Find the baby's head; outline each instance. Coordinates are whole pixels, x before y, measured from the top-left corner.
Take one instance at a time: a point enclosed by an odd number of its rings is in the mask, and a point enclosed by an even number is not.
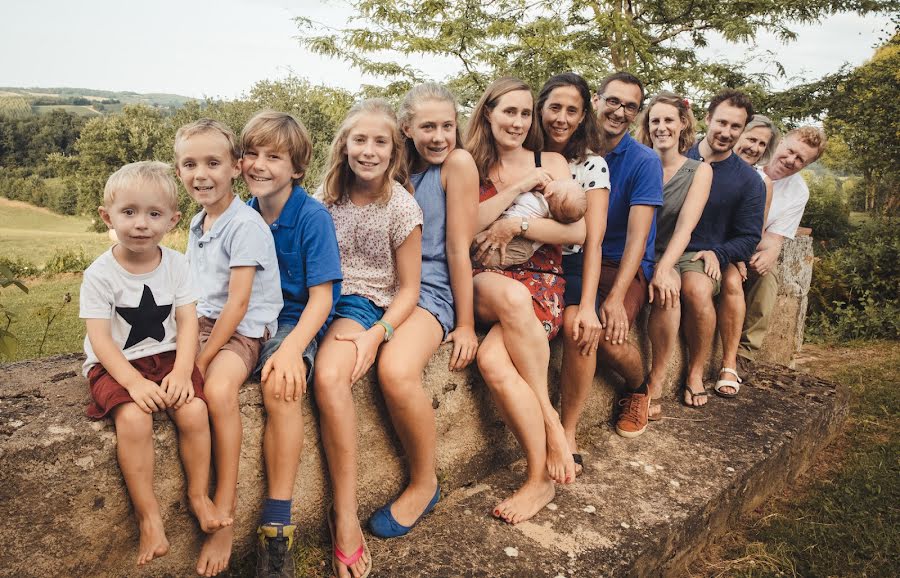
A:
[[[586,196],[583,190],[579,186],[578,190],[563,189],[556,192],[547,199],[548,204],[553,218],[557,221],[564,224],[572,223],[577,221],[583,217],[587,208]]]

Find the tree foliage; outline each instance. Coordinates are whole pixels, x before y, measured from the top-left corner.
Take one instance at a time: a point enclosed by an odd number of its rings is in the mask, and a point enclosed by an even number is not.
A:
[[[849,10],[862,14],[895,11],[900,5],[897,0],[673,0],[449,0],[349,0],[355,15],[344,28],[333,28],[304,17],[297,18],[301,44],[316,53],[345,60],[363,73],[390,80],[387,93],[400,93],[414,83],[436,78],[449,84],[469,103],[499,74],[513,74],[538,87],[551,75],[566,70],[578,71],[593,83],[611,70],[630,70],[643,78],[652,89],[667,84],[679,90],[703,94],[723,86],[740,86],[764,80],[744,72],[746,62],[726,63],[703,60],[695,48],[706,46],[714,33],[730,41],[751,41],[759,31],[773,32],[782,42],[794,39],[790,24],[815,22],[828,15]],[[463,71],[453,79],[440,78],[445,70],[421,70],[401,62],[394,56],[452,57]]]
[[[305,183],[309,189],[318,183],[332,137],[353,101],[353,95],[344,90],[312,85],[304,79],[291,77],[281,81],[260,81],[248,93],[232,101],[205,100],[189,102],[170,115],[158,109],[140,105],[126,105],[122,113],[92,118],[84,126],[70,156],[59,153],[50,156],[50,163],[58,174],[65,175],[69,190],[75,191],[77,213],[94,215],[102,200],[104,184],[110,174],[126,163],[151,159],[174,163],[174,135],[179,126],[203,117],[210,117],[224,122],[238,135],[248,120],[259,110],[270,109],[292,113],[302,120],[309,131],[314,148],[313,158],[307,172]],[[197,207],[181,188],[180,209],[188,217],[197,211]],[[101,230],[105,227],[99,219],[94,222],[97,229]],[[245,191],[239,182],[238,193]],[[182,219],[183,227],[189,218]]]
[[[839,135],[848,148],[847,163],[849,169],[863,176],[866,190],[865,208],[870,211],[894,214],[900,209],[900,144],[900,33],[897,34],[876,52],[872,59],[849,74],[846,80],[838,85],[831,99],[825,125],[827,132]]]

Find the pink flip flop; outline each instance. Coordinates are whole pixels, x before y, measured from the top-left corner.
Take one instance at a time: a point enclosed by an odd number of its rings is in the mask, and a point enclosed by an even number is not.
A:
[[[364,554],[368,554],[369,562],[360,578],[367,578],[372,570],[372,559],[364,535],[361,530],[361,534],[362,543],[359,547],[352,555],[348,556],[338,548],[336,541],[336,537],[333,506],[329,508],[327,519],[333,547],[332,566],[333,573],[335,577],[339,576],[338,569],[335,562],[335,558],[348,568],[357,562]]]

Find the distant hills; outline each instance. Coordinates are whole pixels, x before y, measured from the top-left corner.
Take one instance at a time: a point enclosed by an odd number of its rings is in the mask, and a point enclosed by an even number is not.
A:
[[[36,87],[23,88],[19,87],[0,87],[0,114],[17,117],[44,113],[60,108],[76,114],[88,116],[98,115],[121,111],[122,107],[129,104],[140,104],[163,109],[174,110],[194,99],[176,94],[158,93],[143,94],[127,91],[120,92],[68,87],[56,87],[52,88]]]

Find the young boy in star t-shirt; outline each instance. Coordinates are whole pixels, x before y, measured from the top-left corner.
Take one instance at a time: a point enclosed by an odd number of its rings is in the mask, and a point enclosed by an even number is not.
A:
[[[111,415],[116,427],[118,459],[139,525],[140,535],[138,566],[166,554],[169,547],[153,485],[153,412],[166,411],[178,427],[180,452],[187,478],[189,504],[205,532],[212,533],[232,524],[232,519],[221,515],[208,496],[211,441],[202,377],[195,364],[198,334],[195,300],[185,255],[159,245],[162,238],[179,220],[176,186],[166,163],[147,161],[125,165],[108,178],[99,212],[106,225],[115,231],[118,241],[85,270],[80,295],[80,316],[86,323],[84,375],[88,378],[92,400],[86,413],[96,419]]]

